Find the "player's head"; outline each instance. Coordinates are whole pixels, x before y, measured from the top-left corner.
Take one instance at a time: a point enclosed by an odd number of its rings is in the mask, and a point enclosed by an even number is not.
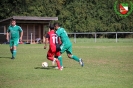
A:
[[[50,30],[54,30],[54,25],[50,24],[49,28]]]
[[[16,25],[16,20],[15,19],[11,19],[11,25],[14,26]]]
[[[56,30],[60,27],[60,24],[56,22],[55,24],[54,22],[54,26]]]

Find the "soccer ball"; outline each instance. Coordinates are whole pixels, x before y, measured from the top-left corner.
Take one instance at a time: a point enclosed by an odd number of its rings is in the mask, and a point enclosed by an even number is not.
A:
[[[48,63],[46,62],[42,62],[42,67],[46,67],[44,68],[48,67]]]

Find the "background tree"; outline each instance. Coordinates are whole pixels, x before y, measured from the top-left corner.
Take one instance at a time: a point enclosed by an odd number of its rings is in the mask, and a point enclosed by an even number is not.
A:
[[[72,32],[102,32],[113,31],[111,32],[117,31],[121,31],[125,32],[128,31],[132,31],[133,33],[133,11],[129,16],[125,17],[121,17],[115,13],[114,9],[114,5],[116,1],[117,0],[33,0],[0,0],[1,5],[0,6],[0,18],[1,20],[12,16],[30,16],[49,17],[57,17],[60,19],[58,20],[67,31]],[[122,2],[126,2],[128,3],[132,0],[118,0],[118,4]],[[129,10],[131,10],[131,6],[129,3]],[[133,4],[132,7],[133,9]]]

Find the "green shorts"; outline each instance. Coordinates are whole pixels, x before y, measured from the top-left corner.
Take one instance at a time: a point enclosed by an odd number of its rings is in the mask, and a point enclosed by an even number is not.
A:
[[[60,47],[61,51],[59,52],[64,53],[66,51],[67,54],[72,54],[72,44],[65,44],[67,45],[62,44]]]
[[[10,42],[10,47],[17,46],[18,46],[19,42],[19,39],[11,39]]]

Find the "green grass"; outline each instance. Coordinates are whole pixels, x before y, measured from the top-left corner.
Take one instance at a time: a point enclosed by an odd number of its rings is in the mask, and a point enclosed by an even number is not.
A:
[[[31,45],[25,44],[19,45],[17,49],[17,56],[15,60],[10,59],[11,55],[9,49],[9,45],[0,45],[0,88],[132,88],[133,86],[133,43],[129,42],[123,43],[124,42],[118,43],[112,42],[111,44],[110,42],[104,43],[90,43],[83,42],[81,43],[73,43],[73,53],[78,56],[83,58],[85,65],[84,67],[81,67],[78,62],[76,62],[70,59],[68,59],[65,53],[61,56],[63,56],[63,63],[65,68],[62,71],[56,70],[52,67],[52,63],[46,59],[46,54],[48,49],[46,50],[43,49],[43,44],[35,44]],[[49,65],[48,69],[42,68],[40,64],[44,61],[48,61]]]
[[[95,42],[95,38],[76,38],[76,40],[73,38],[71,38],[71,41],[74,42],[76,41],[77,43],[84,42],[90,42],[94,43]],[[96,42],[99,43],[115,43],[116,41],[116,39],[110,38],[111,39],[105,38],[96,38]],[[117,41],[119,43],[123,43],[121,42],[126,43],[133,43],[133,38],[118,38]]]

